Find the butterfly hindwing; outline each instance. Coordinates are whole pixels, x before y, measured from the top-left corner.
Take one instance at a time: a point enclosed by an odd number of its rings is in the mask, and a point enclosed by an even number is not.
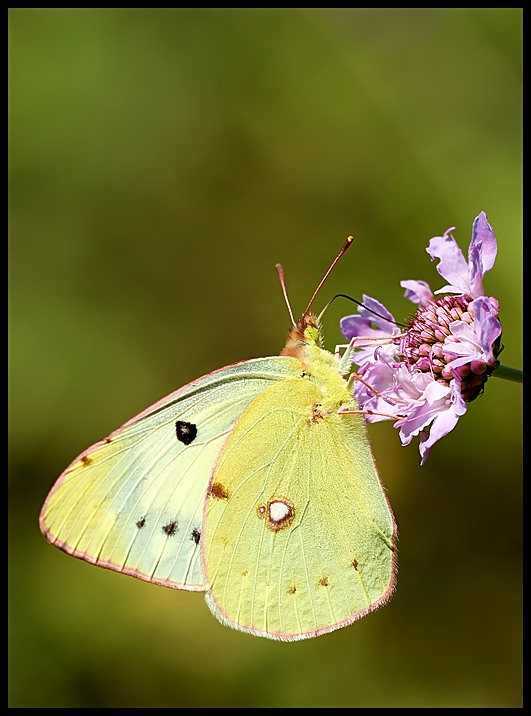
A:
[[[272,384],[297,374],[298,361],[288,357],[274,357],[246,361],[214,372],[167,396],[85,451],[63,472],[52,489],[41,511],[41,528],[49,541],[70,554],[95,564],[167,586],[195,590],[207,589],[199,557],[205,496],[212,470],[222,446],[237,420],[249,403]]]
[[[322,376],[316,381],[309,375],[281,381],[257,396],[242,414],[222,450],[212,478],[204,523],[203,561],[211,590],[205,595],[210,608],[221,621],[243,631],[286,641],[315,636],[352,622],[386,602],[393,590],[395,567],[395,523],[375,467],[361,414],[339,414],[331,392],[345,390],[345,381],[332,368],[318,364]]]

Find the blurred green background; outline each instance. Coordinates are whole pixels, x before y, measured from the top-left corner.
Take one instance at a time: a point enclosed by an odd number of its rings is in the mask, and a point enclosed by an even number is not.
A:
[[[357,242],[338,266],[316,304],[318,309],[336,292],[378,297],[400,321],[412,311],[399,280],[422,277],[435,289],[443,284],[425,250],[429,239],[456,225],[454,235],[466,253],[474,216],[485,209],[498,238],[498,260],[484,287],[501,302],[505,364],[521,368],[522,328],[522,9],[18,9],[9,11],[9,642],[10,706],[19,707],[520,707],[522,686],[521,621],[521,385],[493,379],[453,432],[436,446],[422,469],[416,444],[404,449],[389,422],[369,427],[374,450],[400,529],[398,590],[388,606],[347,628],[313,640],[285,644],[252,637],[220,626],[199,595],[160,588],[87,565],[49,546],[37,529],[40,506],[58,475],[79,452],[151,403],[197,376],[232,362],[281,351],[289,322],[273,264],[282,262],[294,312],[300,315],[317,283],[349,232]],[[328,348],[341,341],[338,318],[354,310],[346,301],[336,301],[324,317]]]

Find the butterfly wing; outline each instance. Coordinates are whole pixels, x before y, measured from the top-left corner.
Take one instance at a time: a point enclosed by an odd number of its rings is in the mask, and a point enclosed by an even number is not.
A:
[[[276,383],[258,396],[243,413],[223,448],[212,479],[204,523],[203,560],[211,590],[205,595],[212,612],[225,624],[250,633],[286,641],[312,637],[349,624],[387,601],[395,585],[395,526],[393,515],[376,472],[362,416],[323,410],[327,389],[301,377]]]
[[[158,402],[82,453],[60,476],[50,492],[41,512],[40,521],[41,530],[50,542],[71,555],[95,564],[166,586],[194,590],[206,590],[199,554],[205,496],[211,473],[220,449],[238,418],[250,402],[274,382],[293,376],[298,369],[298,362],[289,357],[274,357],[246,361],[214,372],[187,385]]]

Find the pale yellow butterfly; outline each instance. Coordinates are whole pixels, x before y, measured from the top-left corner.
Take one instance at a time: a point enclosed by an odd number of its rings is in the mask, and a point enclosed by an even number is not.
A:
[[[214,371],[167,396],[82,453],[63,472],[48,495],[40,515],[41,530],[52,544],[82,560],[164,586],[205,592],[209,608],[223,624],[259,636],[288,641],[318,636],[349,624],[387,602],[394,588],[396,567],[396,525],[373,460],[364,420],[353,396],[350,354],[332,354],[321,347],[320,321],[309,309],[333,266],[354,240],[350,236],[317,288],[300,321],[295,324],[287,298],[281,267],[277,267],[294,327],[280,356],[252,359]]]

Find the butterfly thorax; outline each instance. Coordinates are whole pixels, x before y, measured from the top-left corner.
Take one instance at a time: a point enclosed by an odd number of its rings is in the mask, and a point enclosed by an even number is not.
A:
[[[317,384],[321,390],[329,409],[337,410],[339,407],[353,403],[353,396],[347,386],[347,382],[338,369],[338,361],[334,355],[322,347],[322,336],[320,324],[316,316],[312,313],[304,314],[301,320],[290,332],[281,355],[295,358],[301,361],[301,375]]]

